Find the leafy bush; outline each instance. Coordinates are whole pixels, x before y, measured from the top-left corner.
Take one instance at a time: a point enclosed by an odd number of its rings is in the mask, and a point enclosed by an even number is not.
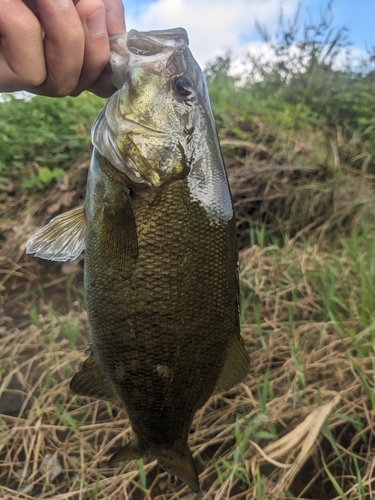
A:
[[[12,95],[3,95],[4,100],[0,105],[0,177],[7,180],[16,179],[18,184],[22,178],[22,187],[27,189],[36,186],[40,188],[61,177],[64,171],[68,169],[81,158],[89,155],[91,150],[90,131],[91,125],[103,106],[104,100],[89,93],[85,93],[76,98],[67,97],[63,99],[55,99],[39,96],[35,96],[28,100],[18,99]],[[7,184],[4,182],[5,189]]]

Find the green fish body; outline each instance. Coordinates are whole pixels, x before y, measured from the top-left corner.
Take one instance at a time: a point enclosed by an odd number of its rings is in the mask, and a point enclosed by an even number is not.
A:
[[[94,150],[89,173],[85,206],[56,218],[29,240],[27,251],[41,257],[62,260],[75,257],[85,248],[84,276],[86,301],[92,340],[91,353],[71,382],[71,389],[78,394],[109,400],[120,399],[126,408],[134,433],[133,439],[113,456],[110,463],[148,456],[155,457],[166,470],[188,483],[193,490],[199,491],[199,482],[193,458],[187,443],[190,427],[195,413],[213,393],[227,390],[248,374],[249,362],[240,334],[238,295],[238,260],[235,218],[225,171],[202,72],[188,50],[186,31],[179,29],[144,33],[132,31],[117,42],[118,46],[113,52],[114,82],[120,87],[100,115],[93,129]]]

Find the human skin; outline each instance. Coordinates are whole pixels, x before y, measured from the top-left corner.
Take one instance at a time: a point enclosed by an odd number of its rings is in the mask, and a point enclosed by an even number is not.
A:
[[[78,0],[75,5],[72,0],[0,0],[0,92],[10,92],[25,90],[37,94],[55,97],[62,97],[68,95],[79,95],[82,91],[87,89],[102,97],[109,97],[115,90],[110,80],[107,65],[110,55],[109,36],[125,31],[124,10],[122,0]]]

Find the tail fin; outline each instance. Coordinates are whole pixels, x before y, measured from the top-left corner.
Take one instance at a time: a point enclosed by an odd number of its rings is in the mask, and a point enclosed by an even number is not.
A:
[[[194,492],[198,493],[200,488],[198,476],[195,463],[191,452],[187,444],[183,449],[179,450],[169,449],[171,450],[166,450],[157,457],[159,463],[166,471],[184,481]]]
[[[199,481],[195,463],[191,451],[187,445],[173,449],[167,449],[153,448],[143,452],[139,447],[135,438],[115,453],[111,458],[108,464],[110,466],[116,465],[118,462],[142,458],[145,456],[155,456],[162,467],[171,474],[176,476],[183,481],[187,483],[194,492],[199,492]]]

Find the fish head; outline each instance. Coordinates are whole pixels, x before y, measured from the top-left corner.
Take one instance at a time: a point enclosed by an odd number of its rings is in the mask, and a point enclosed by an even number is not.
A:
[[[118,90],[110,99],[94,125],[93,130],[93,142],[101,154],[108,159],[113,166],[127,175],[132,181],[157,187],[171,180],[186,177],[200,154],[199,144],[202,133],[202,109],[206,109],[208,99],[204,76],[188,47],[188,39],[186,31],[180,27],[173,30],[142,32],[134,30],[116,37],[112,42],[111,60],[112,80]]]

